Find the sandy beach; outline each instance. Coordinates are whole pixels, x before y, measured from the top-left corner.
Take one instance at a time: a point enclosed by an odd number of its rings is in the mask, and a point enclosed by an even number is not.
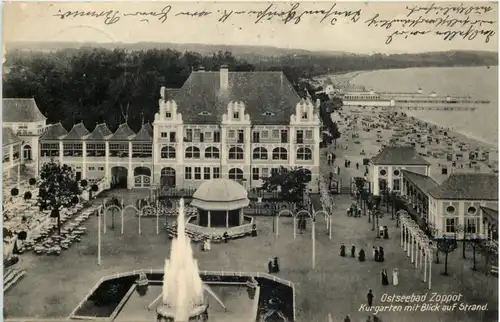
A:
[[[387,109],[364,107],[343,107],[342,111],[332,113],[332,119],[337,122],[342,137],[337,141],[337,147],[329,147],[329,150],[337,155],[337,165],[341,165],[341,177],[345,180],[353,176],[364,176],[365,168],[363,164],[363,159],[372,159],[381,149],[385,145],[414,145],[419,154],[431,163],[431,177],[440,184],[450,173],[465,172],[493,172],[497,167],[496,162],[498,154],[487,156],[486,152],[492,149],[481,142],[470,138],[466,136],[418,119],[403,113]],[[351,168],[345,168],[343,164],[345,159],[351,161]],[[478,153],[472,159],[468,158],[471,153]],[[446,174],[442,173],[442,168],[448,169]],[[359,170],[355,167],[359,163]]]

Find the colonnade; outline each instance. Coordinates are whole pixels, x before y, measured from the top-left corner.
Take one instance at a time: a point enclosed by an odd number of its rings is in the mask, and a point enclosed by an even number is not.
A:
[[[427,236],[413,220],[406,211],[400,210],[399,212],[401,236],[400,243],[402,247],[411,261],[413,268],[417,270],[418,277],[423,279],[423,281],[428,283],[428,289],[431,289],[432,283],[432,265],[433,255],[436,249],[431,240]]]

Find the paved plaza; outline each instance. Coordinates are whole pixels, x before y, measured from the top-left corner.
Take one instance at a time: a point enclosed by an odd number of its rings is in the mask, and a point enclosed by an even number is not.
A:
[[[318,219],[316,247],[317,257],[315,271],[311,270],[311,226],[308,222],[306,232],[293,239],[292,218],[282,218],[280,223],[279,238],[274,237],[272,218],[257,217],[259,237],[249,237],[213,246],[211,252],[201,252],[200,247],[194,247],[194,256],[198,259],[201,270],[215,270],[265,272],[270,258],[276,256],[280,258],[281,271],[278,275],[296,284],[297,321],[325,321],[329,313],[340,322],[346,314],[351,315],[351,321],[364,321],[369,314],[357,311],[362,303],[366,303],[367,289],[372,289],[375,295],[375,304],[379,304],[381,294],[406,294],[427,292],[425,283],[417,280],[409,260],[399,245],[399,231],[388,215],[381,219],[381,223],[390,226],[391,240],[377,240],[366,217],[354,218],[345,216],[345,210],[351,201],[348,196],[338,196],[337,201],[337,210],[333,215],[332,240],[328,239],[326,225],[322,219]],[[120,234],[120,217],[116,216],[115,229],[111,231],[111,216],[107,216],[107,231],[102,240],[102,266],[97,266],[97,216],[87,221],[88,234],[81,243],[75,245],[57,257],[23,254],[21,265],[26,268],[27,274],[21,281],[5,294],[5,318],[32,317],[44,318],[67,317],[102,276],[142,268],[161,268],[169,253],[170,243],[165,230],[156,235],[156,218],[143,218],[141,222],[142,234],[138,235],[138,219],[130,213],[125,216],[125,234]],[[480,274],[470,270],[471,262],[460,259],[461,251],[457,250],[450,257],[450,277],[439,276],[445,264],[433,265],[433,292],[466,293],[466,301],[474,301],[470,290],[474,284],[486,293],[487,280],[477,278]],[[377,315],[384,321],[473,321],[481,321],[481,316],[446,313],[384,313]],[[362,263],[351,257],[339,257],[339,246],[345,242],[349,256],[351,244],[364,248],[367,254],[367,261]],[[400,283],[397,287],[381,285],[380,271],[383,267],[389,272],[395,267],[400,270]],[[383,246],[386,254],[384,264],[371,261],[371,245]],[[120,193],[128,204],[147,193],[138,191]],[[483,316],[482,321],[492,321]],[[476,304],[485,301],[476,299]],[[491,284],[497,282],[491,279]]]

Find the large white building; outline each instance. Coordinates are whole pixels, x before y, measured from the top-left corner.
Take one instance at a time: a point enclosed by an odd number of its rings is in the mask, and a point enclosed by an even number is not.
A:
[[[152,125],[145,123],[138,133],[134,133],[127,124],[122,124],[113,134],[105,124],[100,124],[90,133],[83,124],[77,124],[68,132],[59,124],[51,125],[40,138],[39,164],[54,159],[75,169],[78,178],[93,180],[105,178],[113,183],[125,185],[129,188],[136,187],[148,187],[159,184],[172,187],[198,187],[203,181],[215,178],[227,178],[240,181],[248,189],[261,186],[263,177],[268,176],[273,168],[285,167],[304,167],[311,175],[310,188],[314,192],[318,190],[320,126],[317,104],[300,98],[282,72],[232,72],[223,67],[217,72],[206,72],[202,70],[192,73],[180,90],[170,91],[162,87],[158,112]]]

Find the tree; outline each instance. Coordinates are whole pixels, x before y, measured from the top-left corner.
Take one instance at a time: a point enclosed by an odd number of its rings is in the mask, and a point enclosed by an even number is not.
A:
[[[115,217],[115,212],[117,209],[116,207],[120,208],[121,207],[121,203],[117,197],[115,196],[111,196],[106,199],[104,203],[105,208],[107,208],[111,207],[113,208],[110,208],[112,217],[112,220],[111,229],[114,229]]]
[[[445,254],[445,267],[444,271],[442,275],[448,276],[448,254],[454,251],[458,246],[457,241],[455,237],[450,237],[444,236],[437,239],[437,249]]]
[[[36,184],[36,179],[34,178],[30,178],[29,180],[29,184],[32,186]]]
[[[16,188],[12,188],[11,191],[11,196],[15,196],[14,197],[18,195],[19,194],[19,190]]]
[[[30,191],[26,191],[24,194],[24,199],[27,200],[28,200],[32,198],[32,195]]]
[[[88,186],[88,181],[84,179],[80,181],[80,186],[84,188]]]
[[[52,209],[51,217],[57,218],[58,231],[60,235],[60,211],[61,207],[65,207],[72,204],[72,199],[80,193],[74,173],[67,165],[61,165],[51,160],[50,162],[43,164],[40,174],[39,193],[38,200],[41,210]]]
[[[272,170],[270,176],[261,178],[263,182],[262,189],[266,191],[279,191],[280,198],[289,202],[297,202],[302,201],[306,190],[307,183],[311,180],[309,171],[303,168],[299,168],[289,169],[282,166],[280,168]]]

